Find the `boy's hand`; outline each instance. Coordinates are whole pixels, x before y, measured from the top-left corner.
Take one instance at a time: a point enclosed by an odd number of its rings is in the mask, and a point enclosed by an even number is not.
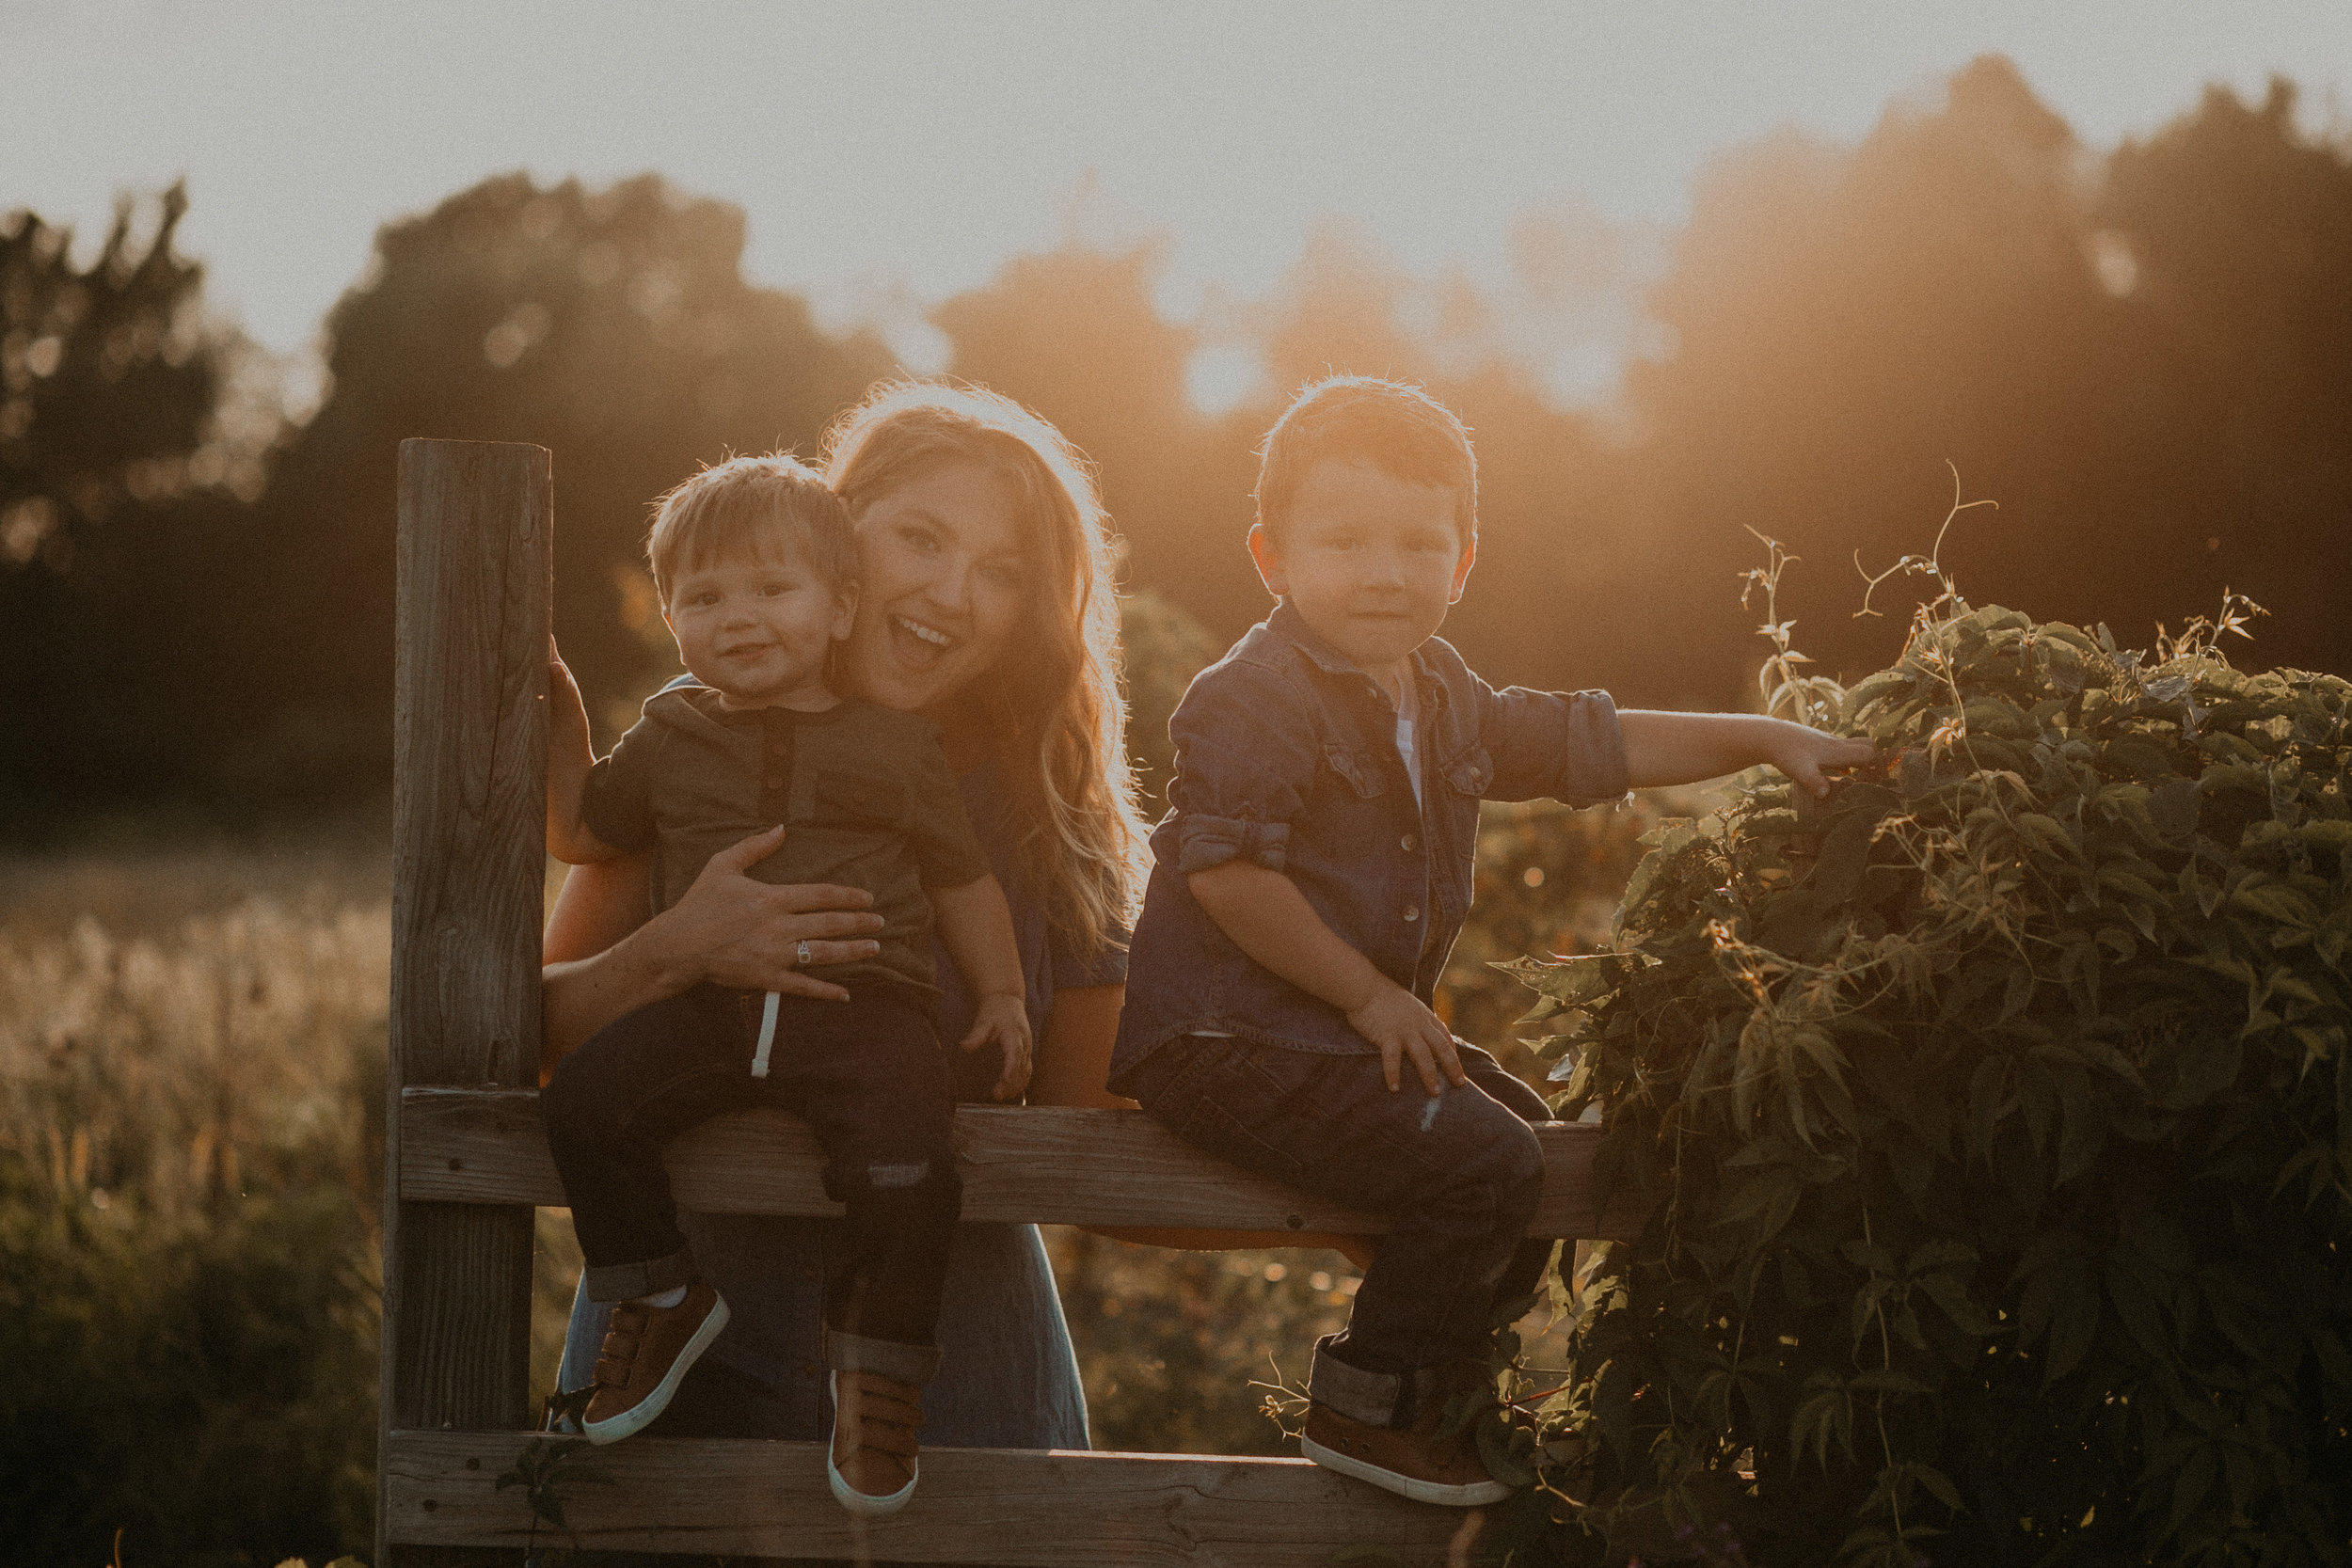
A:
[[[1827,795],[1831,784],[1824,772],[1866,766],[1877,760],[1879,752],[1868,739],[1834,736],[1801,725],[1784,724],[1775,733],[1771,762],[1799,786],[1817,798]]]
[[[992,1097],[1001,1102],[1016,1099],[1028,1083],[1032,1071],[1033,1042],[1024,997],[1010,993],[989,993],[980,998],[972,1030],[959,1042],[961,1050],[973,1051],[993,1040],[1002,1048],[1003,1069]]]
[[[1444,1022],[1413,994],[1385,978],[1370,999],[1346,1014],[1350,1026],[1380,1051],[1387,1087],[1393,1092],[1401,1087],[1401,1060],[1408,1056],[1426,1092],[1433,1096],[1442,1093],[1445,1081],[1464,1085],[1469,1080],[1454,1048],[1454,1038]]]

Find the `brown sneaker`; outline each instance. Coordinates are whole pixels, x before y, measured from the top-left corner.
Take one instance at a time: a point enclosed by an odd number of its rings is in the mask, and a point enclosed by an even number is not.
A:
[[[854,1514],[876,1516],[896,1513],[912,1497],[919,1476],[918,1432],[922,1422],[919,1386],[862,1370],[831,1372],[834,1417],[828,1459],[828,1480],[834,1498]]]
[[[595,1370],[596,1389],[582,1417],[582,1429],[592,1443],[606,1444],[627,1437],[651,1422],[666,1408],[685,1373],[728,1323],[728,1307],[708,1284],[696,1280],[679,1305],[660,1309],[634,1300],[617,1305]]]
[[[1441,1370],[1409,1425],[1399,1428],[1359,1419],[1323,1402],[1311,1402],[1302,1445],[1304,1456],[1316,1464],[1418,1501],[1450,1507],[1473,1507],[1503,1501],[1511,1489],[1492,1478],[1478,1456],[1471,1433],[1439,1434],[1450,1393],[1464,1385],[1457,1369]]]

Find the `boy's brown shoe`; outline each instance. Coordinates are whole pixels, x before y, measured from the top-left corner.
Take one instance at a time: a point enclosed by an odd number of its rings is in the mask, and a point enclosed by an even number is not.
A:
[[[582,1429],[593,1444],[606,1444],[629,1436],[663,1412],[688,1370],[724,1328],[729,1315],[724,1302],[707,1283],[695,1281],[678,1306],[663,1308],[634,1300],[617,1305],[595,1370],[596,1390],[583,1414]]]
[[[1501,1502],[1511,1490],[1489,1476],[1467,1433],[1456,1436],[1438,1436],[1442,1410],[1428,1408],[1407,1428],[1385,1427],[1355,1419],[1325,1405],[1311,1403],[1302,1446],[1303,1454],[1314,1463],[1419,1501],[1457,1508]]]
[[[1373,1374],[1332,1356],[1328,1339],[1318,1341],[1310,1378],[1310,1407],[1301,1449],[1306,1457],[1316,1464],[1419,1501],[1457,1508],[1502,1502],[1511,1490],[1491,1477],[1477,1454],[1471,1432],[1442,1435],[1445,1407],[1454,1392],[1475,1384],[1481,1370],[1465,1360],[1407,1374]],[[1402,1427],[1365,1418],[1390,1415],[1402,1405],[1412,1409],[1412,1419]]]
[[[831,1373],[834,1418],[828,1457],[828,1481],[834,1498],[852,1513],[874,1516],[896,1513],[913,1497],[919,1475],[920,1387],[868,1370],[834,1370]]]

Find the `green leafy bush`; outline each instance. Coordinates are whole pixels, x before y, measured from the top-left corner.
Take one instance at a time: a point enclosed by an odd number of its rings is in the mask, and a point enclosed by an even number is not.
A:
[[[1542,1485],[1510,1523],[1522,1540],[1544,1512],[1568,1561],[1707,1558],[1726,1524],[1752,1561],[1795,1564],[2344,1563],[2352,1528],[2352,1116],[2345,955],[2352,926],[2352,687],[2333,675],[2234,670],[2215,644],[2244,619],[2235,605],[2144,657],[2094,632],[1965,604],[1947,582],[1893,666],[1850,689],[1785,679],[1779,694],[1882,746],[1888,766],[1818,802],[1760,773],[1726,809],[1655,832],[1620,911],[1616,954],[1513,966],[1543,996],[1567,1115],[1605,1105],[1604,1172],[1655,1200],[1640,1240],[1597,1249],[1565,1299],[1577,1372],[1530,1423]]]

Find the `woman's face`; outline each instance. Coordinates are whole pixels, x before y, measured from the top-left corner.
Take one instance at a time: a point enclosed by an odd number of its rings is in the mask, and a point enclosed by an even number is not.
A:
[[[974,680],[988,672],[1014,642],[1038,562],[1031,557],[1015,512],[995,476],[977,463],[953,458],[922,468],[868,502],[856,521],[864,578],[859,606],[846,652],[846,670],[861,694],[886,706],[942,720]]]

